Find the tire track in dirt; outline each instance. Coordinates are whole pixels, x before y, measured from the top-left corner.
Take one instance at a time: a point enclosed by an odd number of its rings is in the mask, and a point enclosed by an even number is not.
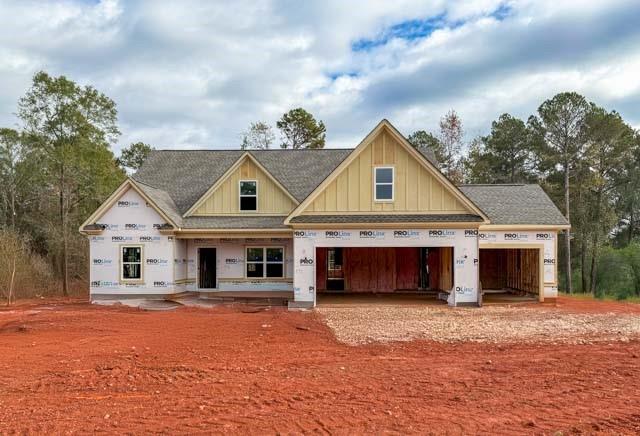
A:
[[[559,431],[593,433],[638,433],[640,399],[639,341],[577,345],[440,343],[419,341],[350,347],[337,342],[315,313],[289,313],[277,310],[247,314],[230,307],[211,310],[186,309],[168,313],[149,313],[131,309],[65,305],[30,316],[26,331],[11,330],[0,333],[0,433],[119,432],[189,434],[232,433],[390,433],[455,434],[462,433],[539,434]],[[25,318],[17,309],[13,314],[2,314],[0,320],[23,322]],[[311,330],[298,330],[298,325],[308,326]]]

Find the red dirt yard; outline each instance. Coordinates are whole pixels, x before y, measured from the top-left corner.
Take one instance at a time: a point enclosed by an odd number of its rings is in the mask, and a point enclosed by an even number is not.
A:
[[[519,344],[441,343],[418,341],[350,346],[338,342],[317,312],[290,312],[280,309],[245,314],[242,306],[207,309],[182,308],[169,312],[148,312],[130,308],[59,302],[26,304],[0,311],[0,433],[30,433],[155,432],[199,434],[218,433],[322,433],[343,434],[366,433],[499,433],[503,434],[640,433],[640,342],[636,339],[578,345],[539,343]],[[538,306],[541,311],[591,312],[640,313],[638,305],[577,301],[564,298],[553,308]]]

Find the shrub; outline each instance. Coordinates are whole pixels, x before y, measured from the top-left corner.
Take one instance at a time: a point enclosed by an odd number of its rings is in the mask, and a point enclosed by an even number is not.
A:
[[[6,229],[0,229],[0,292],[9,304],[17,298],[25,298],[49,293],[55,286],[55,281],[50,267],[47,261],[30,249],[29,242],[24,236],[12,230]]]

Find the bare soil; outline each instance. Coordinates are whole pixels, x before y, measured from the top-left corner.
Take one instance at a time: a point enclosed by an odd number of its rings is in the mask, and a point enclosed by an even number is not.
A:
[[[148,312],[130,308],[92,306],[85,303],[35,302],[0,311],[0,433],[144,433],[199,434],[222,433],[265,434],[335,433],[506,434],[602,433],[637,434],[640,430],[640,341],[630,336],[628,341],[603,340],[584,344],[539,342],[491,343],[460,341],[449,343],[421,340],[351,346],[338,341],[318,312],[287,312],[281,309],[244,313],[242,306],[207,309],[180,309],[170,312]],[[527,310],[553,311],[560,314],[613,313],[640,316],[638,305],[577,301],[565,298],[555,307],[536,306]]]

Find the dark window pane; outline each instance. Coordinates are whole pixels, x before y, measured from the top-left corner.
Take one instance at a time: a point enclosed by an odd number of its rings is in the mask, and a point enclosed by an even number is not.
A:
[[[256,183],[254,180],[253,182],[249,181],[241,181],[240,184],[240,194],[243,195],[256,195],[257,189]]]
[[[263,277],[263,271],[264,271],[262,263],[247,263],[247,277]]]
[[[277,263],[272,264],[267,264],[267,277],[283,277],[283,264],[279,263]]]
[[[123,247],[123,262],[140,262],[141,260],[141,248],[139,247]]]
[[[376,171],[376,183],[392,183],[393,181],[393,169],[391,168],[377,168]]]
[[[257,197],[240,197],[240,210],[245,211],[253,211],[257,210]]]
[[[262,262],[263,260],[263,248],[257,247],[249,247],[251,248],[247,248],[247,261],[258,261]]]
[[[268,248],[266,249],[267,253],[267,261],[270,262],[282,262],[283,258],[283,249],[281,248]]]
[[[392,200],[393,185],[377,185],[376,188],[376,200]]]
[[[141,277],[141,273],[140,264],[123,264],[123,278],[126,279],[140,279]]]

